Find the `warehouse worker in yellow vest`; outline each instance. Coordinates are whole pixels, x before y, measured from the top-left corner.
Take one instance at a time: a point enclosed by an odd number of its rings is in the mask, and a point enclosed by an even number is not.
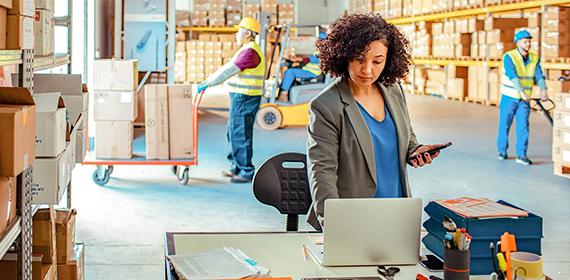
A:
[[[241,19],[236,36],[236,41],[241,46],[229,62],[220,68],[198,87],[198,91],[202,92],[208,87],[215,86],[225,82],[229,89],[230,101],[230,109],[227,136],[231,151],[228,157],[232,163],[231,169],[223,171],[224,176],[231,177],[231,183],[246,183],[251,182],[255,169],[252,163],[253,145],[253,129],[255,116],[259,109],[262,94],[265,71],[265,58],[259,45],[255,42],[255,38],[260,31],[260,25],[258,21],[250,17]]]
[[[530,98],[531,98],[533,85],[538,84],[541,89],[541,100],[548,100],[545,83],[545,79],[540,64],[539,57],[534,53],[530,52],[532,35],[526,30],[521,30],[515,34],[514,40],[517,48],[509,51],[504,54],[502,59],[504,72],[501,81],[501,89],[500,114],[497,145],[499,160],[507,160],[508,138],[510,128],[514,119],[516,119],[516,132],[517,142],[516,147],[517,157],[516,162],[525,165],[531,165],[532,161],[528,159],[527,155],[529,131]]]

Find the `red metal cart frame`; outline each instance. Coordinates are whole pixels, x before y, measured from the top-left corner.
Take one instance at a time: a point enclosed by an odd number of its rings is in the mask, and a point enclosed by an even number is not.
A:
[[[92,156],[83,161],[82,165],[94,165],[98,168],[93,172],[93,181],[97,184],[102,186],[107,184],[114,169],[114,165],[154,165],[161,166],[168,165],[172,166],[172,171],[177,177],[180,183],[181,184],[186,185],[189,180],[189,166],[198,166],[198,109],[203,95],[203,91],[198,93],[193,99],[192,109],[193,119],[193,159],[185,160],[149,160],[145,158],[108,160],[106,159],[96,159]]]

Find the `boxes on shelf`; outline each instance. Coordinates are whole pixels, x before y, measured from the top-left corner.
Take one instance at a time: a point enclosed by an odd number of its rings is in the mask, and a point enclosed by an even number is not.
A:
[[[7,9],[3,7],[0,6],[0,50],[2,50],[6,49],[6,31],[7,25],[6,27],[7,21]]]
[[[509,30],[514,30],[515,28],[526,27],[528,24],[528,19],[524,18],[499,18],[487,17],[484,21],[484,30],[486,31],[490,31],[494,29]]]
[[[556,92],[561,92],[555,95],[554,103],[556,104],[556,110],[559,111],[563,111],[569,113],[570,113],[570,93],[567,92],[570,91],[570,81],[569,81],[567,82],[566,82],[568,86],[567,90],[564,90],[568,93],[562,93],[564,91],[558,91]]]
[[[145,128],[146,150],[146,159],[169,159],[169,123],[168,86],[165,84],[149,84],[144,87],[145,95]]]
[[[243,17],[254,17],[254,18],[258,15],[261,10],[261,5],[257,4],[244,4],[243,15]]]
[[[6,253],[0,261],[0,271],[3,271],[0,275],[0,280],[18,280],[18,277],[20,269],[18,269],[18,257],[16,253]],[[32,254],[31,263],[32,273],[32,280],[54,280],[53,278],[49,278],[47,274],[48,271],[43,271],[42,259],[42,255]],[[50,265],[45,265],[46,267],[50,267]]]
[[[242,9],[242,1],[240,0],[227,0],[225,7],[226,7],[226,11],[235,11],[240,12]]]
[[[36,157],[55,157],[62,153],[66,146],[66,133],[67,129],[66,112],[65,104],[59,92],[52,93],[36,93],[34,96],[34,101],[36,105]]]
[[[17,190],[16,177],[0,177],[0,237],[7,228],[13,222],[16,217],[17,194]]]
[[[239,23],[241,20],[242,16],[240,11],[227,11],[226,14],[226,25],[228,26],[232,26],[239,25]]]
[[[66,264],[70,262],[75,260],[74,244],[75,242],[75,217],[77,213],[75,209],[57,209],[55,215],[56,244],[57,264]]]
[[[54,32],[53,11],[49,10],[41,10],[39,9],[35,11],[34,30],[34,54],[36,55],[43,56],[52,55],[54,51]]]
[[[8,14],[11,15],[17,15],[21,16],[32,17],[32,19],[35,15],[35,5],[34,0],[13,0],[11,9],[8,9]]]
[[[197,11],[195,10],[191,12],[190,19],[191,25],[197,27],[201,27],[208,26],[208,12],[206,11]]]
[[[50,206],[49,208],[43,209],[39,209],[33,217],[32,229],[33,227],[32,241],[33,253],[43,254],[42,264],[57,264],[56,251],[57,253],[56,244],[56,229],[55,225],[56,213],[54,208]]]
[[[84,245],[82,244],[75,244],[73,250],[74,260],[69,261],[65,264],[57,264],[57,272],[58,280],[83,280],[84,278]]]
[[[34,18],[32,17],[16,15],[8,15],[6,23],[6,49],[14,49],[18,50],[23,49],[34,49]]]
[[[168,90],[169,131],[170,135],[169,140],[170,159],[187,159],[195,157],[193,150],[194,126],[192,108],[193,92],[196,92],[196,89],[189,85],[170,85]]]
[[[23,170],[34,163],[35,153],[36,118],[35,119],[36,109],[32,96],[28,90],[24,88],[0,88],[0,131],[2,131],[2,137],[0,137],[0,147],[2,147],[2,157],[0,157],[0,176],[7,177],[19,175]]]
[[[133,127],[133,121],[96,121],[96,131],[95,150],[96,158],[109,159],[128,159],[132,158]]]
[[[35,204],[58,204],[60,201],[67,186],[67,182],[70,180],[71,176],[68,163],[69,157],[67,153],[68,149],[67,148],[56,157],[46,158],[37,158],[33,166],[34,167],[32,189],[32,202]]]

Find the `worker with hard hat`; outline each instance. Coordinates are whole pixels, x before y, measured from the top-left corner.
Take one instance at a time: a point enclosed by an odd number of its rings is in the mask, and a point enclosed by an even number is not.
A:
[[[501,91],[500,111],[497,146],[499,160],[504,160],[508,159],[507,151],[509,131],[513,121],[516,120],[516,151],[517,155],[516,162],[525,165],[531,165],[532,161],[528,159],[527,155],[529,131],[530,100],[532,93],[532,88],[536,83],[541,88],[541,100],[548,100],[544,75],[540,65],[540,61],[537,54],[530,52],[532,35],[526,30],[521,30],[515,34],[514,39],[517,48],[504,53],[502,61],[503,65],[503,73],[500,92]]]
[[[252,163],[253,145],[253,129],[255,116],[258,111],[263,91],[263,84],[265,73],[265,58],[259,45],[255,42],[255,38],[260,32],[260,23],[250,16],[242,19],[237,27],[236,40],[240,47],[229,62],[219,69],[198,86],[198,91],[203,92],[206,88],[225,83],[229,89],[230,107],[227,137],[231,150],[228,158],[232,162],[231,169],[223,171],[224,176],[231,177],[231,183],[246,183],[251,182],[255,169]]]
[[[285,71],[280,86],[280,91],[279,95],[278,100],[283,101],[289,101],[288,93],[294,82],[296,78],[308,79],[313,78],[320,76],[322,72],[319,66],[320,61],[318,55],[318,51],[308,57],[308,62],[301,68],[290,68]],[[319,39],[326,39],[326,33],[324,32],[319,32]]]

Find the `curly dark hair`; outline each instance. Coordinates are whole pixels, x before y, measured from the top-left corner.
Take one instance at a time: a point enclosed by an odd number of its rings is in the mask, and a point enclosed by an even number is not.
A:
[[[367,13],[365,14],[354,14],[341,17],[332,23],[329,27],[326,38],[318,40],[316,44],[317,48],[320,52],[320,67],[326,73],[334,77],[338,77],[349,78],[348,67],[349,62],[360,56],[364,55],[368,51],[370,43],[377,40],[381,40],[388,48],[386,65],[378,79],[379,82],[386,86],[390,86],[406,76],[409,71],[412,60],[409,42],[405,37],[394,25],[387,22],[378,14]]]

